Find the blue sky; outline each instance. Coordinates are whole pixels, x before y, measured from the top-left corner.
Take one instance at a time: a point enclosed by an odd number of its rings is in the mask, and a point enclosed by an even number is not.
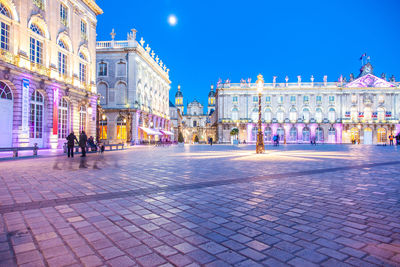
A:
[[[117,33],[116,40],[124,40],[128,31],[132,28],[138,29],[138,38],[143,37],[155,51],[170,70],[171,89],[170,98],[174,97],[178,83],[182,87],[184,102],[196,99],[205,105],[211,84],[215,84],[221,77],[224,81],[228,78],[233,82],[239,82],[241,78],[251,77],[254,82],[258,73],[262,73],[266,82],[272,82],[272,76],[278,76],[277,82],[284,82],[285,75],[289,75],[289,82],[297,81],[297,75],[301,75],[303,81],[309,81],[311,75],[315,76],[315,81],[322,81],[323,75],[328,75],[328,81],[336,81],[341,74],[348,76],[351,72],[358,76],[360,65],[359,57],[366,52],[371,58],[375,74],[380,76],[383,71],[390,77],[393,73],[400,81],[400,22],[399,18],[400,0],[338,0],[332,1],[264,0],[212,0],[195,1],[189,0],[153,0],[141,1],[127,0],[101,1],[96,1],[104,11],[103,15],[98,16],[98,40],[110,40],[110,33],[113,27]],[[179,23],[173,27],[166,22],[169,14],[175,14]]]

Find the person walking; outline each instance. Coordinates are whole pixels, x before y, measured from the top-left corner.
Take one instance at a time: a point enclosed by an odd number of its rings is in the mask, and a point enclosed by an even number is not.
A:
[[[389,136],[390,146],[393,146],[394,145],[394,141],[393,143],[394,139],[393,133],[392,132]]]
[[[79,143],[77,138],[74,134],[74,132],[72,132],[67,136],[66,141],[67,139],[67,148],[68,152],[67,153],[68,157],[74,157],[74,148],[75,140],[78,144]]]
[[[88,140],[87,136],[84,131],[82,131],[79,138],[79,145],[81,148],[82,153],[81,157],[86,157],[86,150],[87,138]]]
[[[213,143],[213,139],[214,138],[210,137],[210,144],[212,147]]]

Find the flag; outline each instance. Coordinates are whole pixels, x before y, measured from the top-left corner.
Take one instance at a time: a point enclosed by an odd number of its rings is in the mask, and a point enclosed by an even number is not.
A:
[[[366,56],[366,53],[362,54],[362,56],[360,58],[360,60],[364,59],[362,58]]]

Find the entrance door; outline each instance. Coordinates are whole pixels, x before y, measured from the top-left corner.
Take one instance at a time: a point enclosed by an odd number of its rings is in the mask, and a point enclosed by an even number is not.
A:
[[[366,128],[365,130],[364,128],[364,144],[371,145],[372,143],[372,130],[370,128]]]
[[[13,113],[13,103],[12,94],[10,89],[5,83],[1,82],[0,83],[0,138],[0,147],[12,147],[12,133]]]

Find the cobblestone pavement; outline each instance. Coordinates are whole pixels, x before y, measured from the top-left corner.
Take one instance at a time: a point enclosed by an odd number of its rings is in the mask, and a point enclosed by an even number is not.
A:
[[[70,159],[63,157],[28,159],[0,162],[0,266],[263,266],[400,266],[400,150],[392,147],[362,146],[324,146],[293,145],[276,148],[268,147],[265,155],[256,155],[254,146],[233,147],[224,145],[211,146],[200,145],[180,147],[147,147],[98,155],[90,154],[85,161],[80,158]]]

